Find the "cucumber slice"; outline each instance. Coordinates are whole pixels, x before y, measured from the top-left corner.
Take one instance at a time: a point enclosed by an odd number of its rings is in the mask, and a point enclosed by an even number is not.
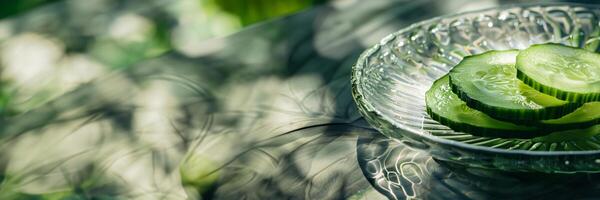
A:
[[[493,148],[515,150],[538,151],[554,152],[552,151],[579,151],[600,150],[600,125],[596,125],[585,129],[578,129],[556,132],[546,135],[538,137],[526,139],[512,138],[505,138],[483,137],[465,133],[432,132],[432,134],[438,137],[478,146],[492,147]]]
[[[539,91],[567,101],[585,103],[585,102],[600,101],[600,54],[593,53],[586,50],[557,44],[542,44],[540,45],[534,45],[520,52],[517,57],[516,65],[518,70],[517,77],[527,84]]]
[[[450,71],[450,81],[453,91],[464,101],[471,107],[481,111],[495,118],[512,121],[535,121],[558,118],[575,110],[579,105],[558,99],[549,95],[539,92],[520,81],[516,76],[517,71],[514,65],[518,51],[516,50],[508,50],[506,51],[491,51],[481,54],[466,57]]]
[[[600,124],[600,102],[589,102],[591,103],[586,103],[574,111],[558,119],[544,120],[539,123],[539,127],[545,130],[553,131],[557,130],[580,129],[585,128],[591,126]]]
[[[557,132],[550,134],[534,138],[532,138],[532,141],[537,142],[541,142],[552,143],[556,142],[575,141],[582,141],[584,142],[594,136],[598,135],[600,132],[600,125],[596,125],[583,129],[574,129]],[[599,145],[595,150],[600,149]],[[600,143],[597,139],[596,143]]]
[[[469,107],[455,94],[451,90],[449,82],[449,76],[447,75],[434,82],[432,86],[426,93],[425,99],[427,107],[427,111],[431,118],[451,128],[456,131],[463,131],[473,135],[484,136],[507,137],[528,138],[540,135],[537,128],[513,124],[513,123],[501,121],[493,118],[479,111]]]

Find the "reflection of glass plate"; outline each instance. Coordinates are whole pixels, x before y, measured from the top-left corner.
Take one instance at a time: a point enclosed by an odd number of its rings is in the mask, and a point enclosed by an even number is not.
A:
[[[544,4],[536,5],[504,7],[435,18],[430,20],[415,24],[385,38],[377,45],[363,53],[354,68],[352,77],[353,95],[360,111],[367,121],[385,135],[398,139],[404,139],[416,148],[427,149],[436,159],[450,161],[477,167],[501,169],[511,171],[528,171],[568,173],[575,172],[600,172],[600,137],[594,137],[582,142],[562,141],[507,140],[503,139],[479,137],[454,131],[431,119],[425,111],[424,95],[433,81],[447,73],[449,69],[461,60],[463,56],[484,52],[488,50],[521,49],[536,43],[554,42],[583,47],[596,50],[600,49],[600,27],[597,22],[600,17],[600,7],[575,4]]]
[[[508,172],[475,168],[466,168],[442,162],[437,162],[429,156],[426,152],[409,147],[401,141],[383,138],[363,137],[358,140],[357,147],[357,155],[359,164],[365,176],[377,190],[391,199],[409,199],[413,198],[424,199],[542,199],[546,197],[550,199],[570,199],[595,198],[600,195],[600,174],[556,174],[552,175],[536,173]]]

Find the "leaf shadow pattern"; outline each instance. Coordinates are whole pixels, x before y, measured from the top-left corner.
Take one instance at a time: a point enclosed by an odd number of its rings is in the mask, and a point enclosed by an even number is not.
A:
[[[354,148],[357,135],[375,135],[360,119],[351,97],[349,82],[350,68],[368,39],[372,40],[415,20],[427,17],[418,15],[420,10],[425,8],[426,2],[382,1],[363,8],[359,5],[352,5],[353,13],[349,14],[332,6],[323,6],[289,17],[253,27],[229,37],[211,40],[203,44],[222,47],[197,57],[191,57],[175,52],[142,61],[127,69],[111,73],[93,82],[85,84],[35,109],[13,117],[3,119],[0,144],[4,176],[1,193],[6,199],[23,197],[57,195],[88,198],[163,199],[199,198],[204,199],[264,199],[275,198],[298,199],[333,199],[382,197],[370,189],[358,169]],[[394,19],[399,16],[413,16],[402,23]],[[52,5],[48,10],[61,9],[59,5]],[[386,29],[379,29],[382,23],[388,23]]]

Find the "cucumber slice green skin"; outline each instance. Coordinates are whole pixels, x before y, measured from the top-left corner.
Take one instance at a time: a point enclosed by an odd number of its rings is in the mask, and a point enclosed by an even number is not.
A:
[[[449,76],[447,75],[434,82],[430,90],[426,92],[426,98],[427,112],[431,118],[442,124],[447,126],[454,130],[467,133],[478,136],[508,138],[531,138],[547,134],[549,132],[541,132],[538,128],[534,127],[517,125],[512,123],[498,120],[491,117],[477,110],[470,108],[455,94],[451,90],[449,82]]]
[[[506,51],[489,51],[485,53],[466,57],[456,66],[450,72],[450,83],[452,87],[452,91],[470,107],[481,111],[495,118],[506,121],[512,121],[518,123],[529,122],[533,122],[541,120],[558,118],[573,111],[578,108],[580,104],[563,101],[537,91],[517,79],[514,64],[518,51],[516,50],[510,50]],[[481,84],[490,84],[494,87],[498,85],[491,82],[485,83],[486,78],[482,78],[480,74],[490,75],[490,81],[500,81],[501,86],[486,91],[487,88],[481,89]]]
[[[510,121],[518,125],[526,125],[538,127],[541,131],[548,132],[564,131],[576,129],[585,129],[596,125],[600,125],[600,102],[590,102],[584,104],[580,107],[574,111],[559,118],[555,119],[544,120],[536,121],[526,120],[520,121]],[[503,120],[505,121],[509,121],[511,120]]]
[[[596,125],[600,125],[600,102],[591,102],[583,105],[576,110],[560,118],[556,119],[547,120],[539,121],[535,125],[543,130],[550,131],[558,131],[574,129],[581,129],[590,127]]]
[[[553,124],[543,123],[543,121],[540,123],[535,124],[535,126],[539,127],[541,130],[551,132],[560,131],[564,131],[576,129],[583,129],[594,126],[600,124],[600,119],[596,119],[589,121],[576,123],[560,124]]]
[[[596,126],[591,126],[584,129],[571,129],[554,133],[530,139],[535,142],[543,142],[550,143],[570,141],[573,142],[585,142],[591,140],[591,137],[595,136],[600,134],[600,125],[594,125]]]
[[[539,137],[547,134],[542,134],[541,130],[532,131],[530,130],[509,130],[498,128],[479,127],[479,126],[473,124],[457,122],[445,117],[441,115],[436,114],[432,109],[428,107],[427,112],[432,119],[450,128],[455,131],[467,133],[476,136],[487,137],[510,138],[518,138],[525,139]],[[494,118],[489,117],[493,120]]]
[[[509,121],[518,124],[525,124],[536,123],[542,120],[556,119],[561,117],[568,113],[570,113],[577,109],[581,105],[576,103],[567,103],[562,106],[552,107],[546,107],[546,108],[534,111],[525,111],[517,109],[511,109],[499,108],[494,106],[490,106],[485,103],[476,100],[465,93],[458,87],[451,83],[452,90],[461,100],[465,101],[468,106],[477,110],[483,111],[485,113],[499,120],[505,121]],[[549,130],[554,130],[548,125]]]
[[[524,83],[541,92],[555,97],[562,100],[573,102],[585,103],[587,102],[600,101],[600,94],[588,94],[572,92],[569,92],[550,87],[551,86],[544,85],[536,81],[525,74],[519,70],[517,72],[517,78],[524,82]]]
[[[526,84],[541,92],[566,101],[582,103],[600,101],[600,55],[586,50],[557,44],[550,43],[534,45],[520,52],[517,58],[517,78],[521,80]],[[570,70],[575,67],[579,67],[582,69],[577,71]],[[552,78],[556,76],[559,78]]]

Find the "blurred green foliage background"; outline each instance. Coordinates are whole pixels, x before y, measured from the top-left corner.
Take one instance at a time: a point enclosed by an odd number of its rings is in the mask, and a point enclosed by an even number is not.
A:
[[[57,52],[57,62],[46,63],[41,68],[53,68],[52,72],[61,71],[56,69],[66,55],[81,53],[92,62],[98,62],[102,67],[101,71],[108,71],[126,68],[142,60],[160,55],[169,51],[177,51],[189,56],[199,56],[206,47],[201,45],[203,41],[232,34],[250,25],[271,19],[291,14],[325,2],[328,0],[164,0],[87,0],[83,1],[61,0],[9,0],[0,2],[0,31],[0,52],[16,52],[16,48],[28,46],[43,53],[35,59],[42,60],[47,57],[45,50]],[[9,59],[4,59],[0,66],[0,117],[20,113],[40,105],[52,98],[71,89],[56,89],[66,84],[52,80],[48,87],[31,89],[30,92],[23,92],[25,87],[12,77],[21,75],[10,74],[11,67],[20,68],[24,63],[7,63]],[[31,69],[21,68],[25,72],[32,74]],[[6,55],[17,60],[16,55]],[[149,13],[142,10],[155,10]],[[43,46],[32,47],[39,43]],[[75,28],[70,31],[67,27]],[[84,30],[76,28],[82,26]],[[18,96],[24,97],[19,100]]]
[[[245,26],[262,21],[296,12],[311,6],[328,1],[326,0],[287,0],[283,1],[279,0],[195,0],[207,5],[215,5],[204,7],[207,12],[215,12],[224,11],[233,15],[236,16],[243,26]],[[18,14],[52,2],[63,1],[61,0],[9,0],[7,1],[0,1],[0,19]]]
[[[31,9],[44,4],[54,2],[60,0],[8,0],[6,1],[0,1],[0,18],[3,18],[18,14],[24,12],[25,12]]]
[[[295,12],[319,3],[325,2],[327,0],[287,0],[283,1],[279,0],[208,0],[217,5],[219,9],[221,9],[238,17],[241,22],[241,24],[245,26],[271,18],[280,16]]]

